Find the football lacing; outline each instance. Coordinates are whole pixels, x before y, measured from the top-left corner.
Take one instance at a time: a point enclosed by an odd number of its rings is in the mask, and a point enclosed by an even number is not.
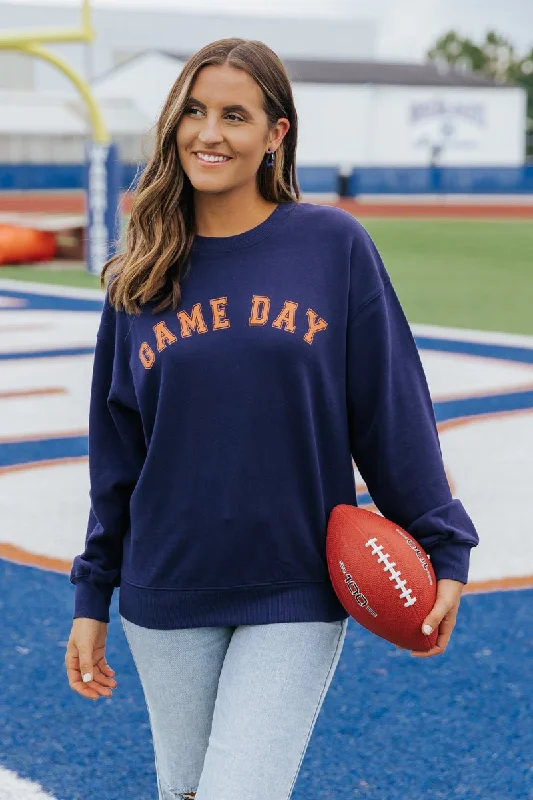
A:
[[[383,552],[383,545],[376,545],[377,538],[375,537],[366,542],[365,547],[372,547],[372,555],[378,555],[378,563],[385,563],[384,572],[391,572],[389,580],[394,580],[396,589],[401,590],[400,599],[407,598],[404,607],[412,606],[416,601],[416,597],[412,597],[412,589],[406,589],[406,580],[400,580],[401,571],[395,570],[396,562],[389,562],[390,554]]]

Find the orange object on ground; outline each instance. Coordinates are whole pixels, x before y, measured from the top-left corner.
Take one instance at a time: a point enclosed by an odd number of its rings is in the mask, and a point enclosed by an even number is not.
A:
[[[0,226],[0,264],[14,264],[24,262],[43,261],[52,259],[57,253],[57,244],[55,234],[50,231],[43,231],[6,224]]]

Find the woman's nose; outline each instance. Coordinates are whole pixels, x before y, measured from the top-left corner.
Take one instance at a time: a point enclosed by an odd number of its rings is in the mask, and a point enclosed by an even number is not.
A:
[[[222,140],[222,136],[220,130],[218,121],[213,118],[208,118],[203,123],[199,134],[199,138],[204,144],[218,142]]]

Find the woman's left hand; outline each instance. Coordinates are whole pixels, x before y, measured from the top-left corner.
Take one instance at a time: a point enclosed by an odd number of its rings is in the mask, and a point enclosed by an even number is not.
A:
[[[422,624],[431,626],[432,630],[439,629],[436,645],[431,650],[422,652],[412,651],[410,656],[425,658],[441,654],[445,651],[456,623],[457,614],[459,607],[461,595],[465,585],[461,582],[449,579],[442,579],[437,582],[437,597],[434,607]]]

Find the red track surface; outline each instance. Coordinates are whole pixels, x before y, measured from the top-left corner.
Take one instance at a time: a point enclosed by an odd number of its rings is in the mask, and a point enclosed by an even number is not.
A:
[[[341,207],[357,216],[394,217],[470,218],[523,219],[533,218],[533,204],[454,203],[450,202],[442,203],[427,202],[405,203],[392,203],[358,202],[354,200],[344,200],[336,202],[328,202],[327,204]],[[85,197],[82,191],[62,192],[8,192],[0,193],[0,212],[15,212],[65,214],[79,214],[85,212]],[[131,195],[123,195],[123,208],[126,213],[131,209]]]

